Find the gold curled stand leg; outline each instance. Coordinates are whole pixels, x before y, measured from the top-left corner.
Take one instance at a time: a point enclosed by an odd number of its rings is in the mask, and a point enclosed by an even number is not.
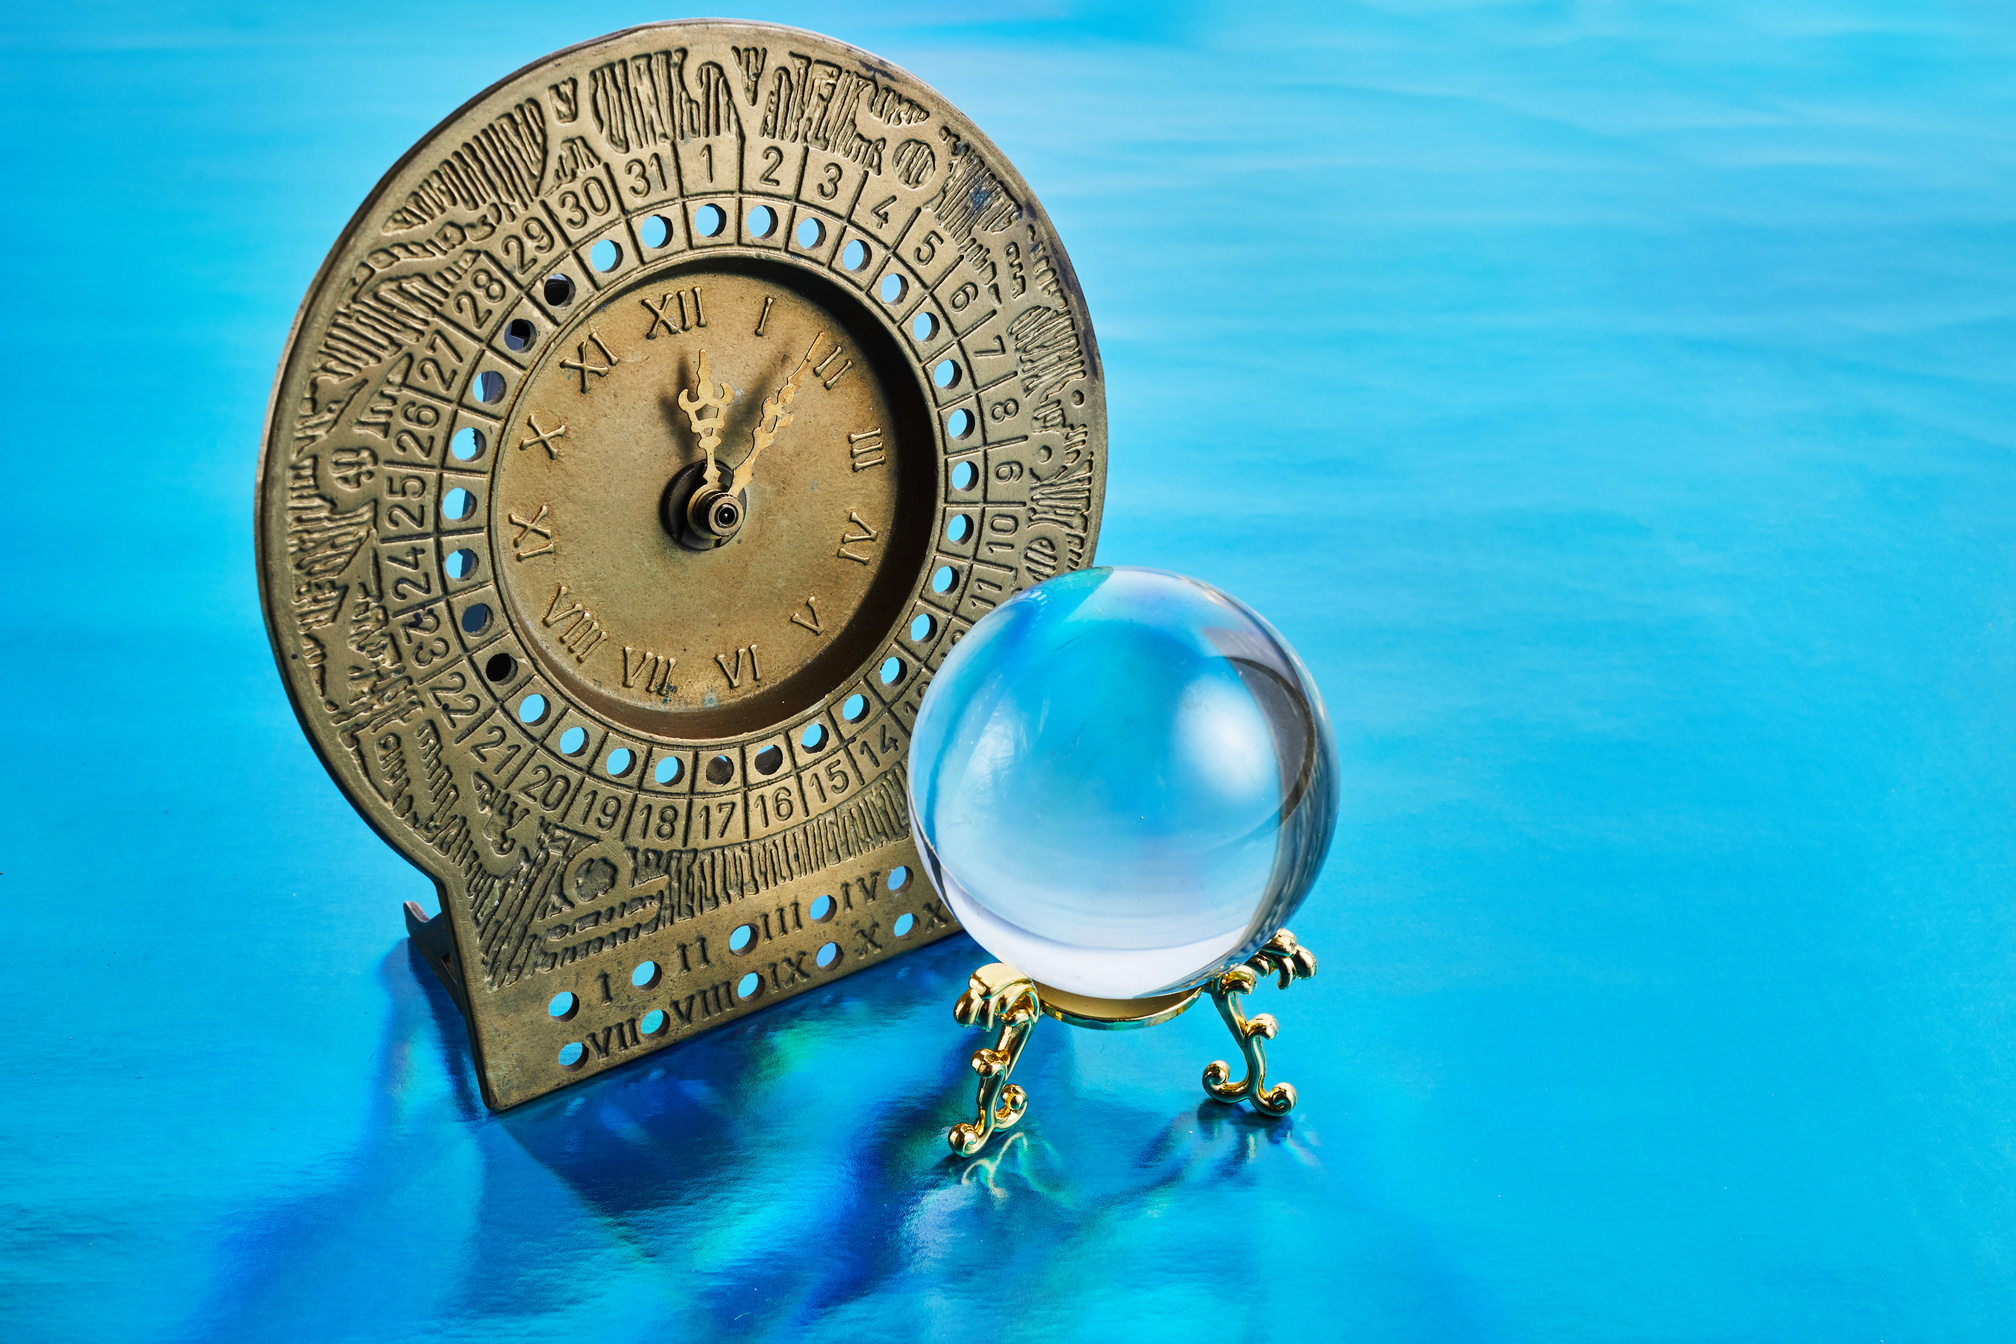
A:
[[[1285,989],[1295,980],[1311,978],[1316,972],[1316,957],[1298,944],[1291,933],[1284,928],[1243,964],[1217,975],[1207,987],[1220,1013],[1242,1050],[1246,1066],[1245,1077],[1231,1083],[1229,1066],[1223,1061],[1213,1061],[1203,1073],[1203,1088],[1212,1099],[1232,1104],[1249,1098],[1257,1109],[1268,1116],[1282,1116],[1294,1107],[1297,1097],[1293,1086],[1285,1082],[1266,1087],[1264,1041],[1275,1037],[1279,1026],[1271,1013],[1246,1018],[1237,999],[1255,989],[1261,977],[1278,972],[1280,988]]]
[[[1001,1032],[993,1046],[978,1049],[970,1061],[978,1076],[978,1115],[973,1122],[954,1125],[947,1134],[951,1149],[961,1157],[977,1154],[994,1131],[1016,1125],[1027,1107],[1026,1092],[1007,1080],[1041,1012],[1039,993],[1032,982],[1006,963],[992,963],[971,974],[968,987],[955,1006],[955,1019],[963,1025]]]

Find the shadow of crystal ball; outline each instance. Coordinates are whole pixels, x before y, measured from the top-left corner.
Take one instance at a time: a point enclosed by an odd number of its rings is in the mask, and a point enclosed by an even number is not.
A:
[[[1098,568],[1060,576],[1020,594],[979,621],[951,651],[927,691],[914,729],[908,797],[916,834],[935,880],[968,932],[988,951],[1043,985],[1098,998],[1135,998],[1175,992],[1245,959],[1282,927],[1303,901],[1328,849],[1336,814],[1336,752],[1320,696],[1295,654],[1263,618],[1208,584],[1166,572],[1135,568]]]

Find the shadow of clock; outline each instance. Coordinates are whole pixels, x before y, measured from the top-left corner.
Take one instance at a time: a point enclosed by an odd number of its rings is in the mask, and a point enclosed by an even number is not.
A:
[[[1288,1208],[1324,1155],[1296,1124],[1196,1099],[1193,1065],[1166,1086],[1140,1087],[1081,1033],[1044,1023],[1016,1071],[1032,1098],[1028,1117],[976,1159],[955,1159],[945,1149],[945,1128],[972,1115],[975,1033],[955,1026],[949,1008],[982,953],[962,935],[499,1116],[481,1106],[460,1014],[419,959],[395,948],[378,967],[390,1006],[362,1130],[354,1146],[231,1216],[205,1304],[184,1327],[189,1338],[279,1338],[298,1320],[338,1311],[358,1338],[404,1336],[416,1321],[453,1313],[520,1319],[568,1310],[591,1285],[579,1277],[614,1253],[666,1283],[681,1329],[709,1339],[782,1332],[842,1338],[848,1312],[899,1293],[925,1338],[1020,1320],[1012,1304],[1081,1298],[1100,1268],[1150,1279],[1203,1253],[1220,1284],[1267,1282],[1285,1248],[1208,1232],[1250,1216],[1257,1199]],[[1412,1280],[1445,1256],[1421,1230],[1373,1209],[1308,1232],[1311,1246],[1342,1233]],[[1465,1316],[1468,1291],[1432,1269],[1434,1317]],[[1363,1155],[1333,1148],[1328,1157],[1358,1167]],[[1166,1072],[1165,1060],[1146,1059],[1139,1078]]]
[[[1286,1159],[1282,1171],[1303,1172],[1316,1161],[1290,1119],[1276,1122],[1196,1097],[1194,1077],[1142,1097],[1080,1065],[1082,1033],[1045,1022],[1023,1056],[1016,1075],[1034,1098],[1028,1118],[974,1159],[955,1158],[946,1148],[947,1126],[972,1115],[975,1087],[969,1058],[984,1037],[952,1023],[950,1007],[984,952],[958,936],[670,1051],[650,1063],[501,1116],[500,1127],[622,1236],[655,1255],[721,1264],[740,1259],[764,1265],[765,1296],[812,1314],[878,1294],[923,1272],[967,1278],[973,1237],[985,1241],[1001,1275],[1028,1292],[1083,1271],[1057,1262],[1059,1238],[1095,1241],[1215,1185],[1236,1197],[1251,1192],[1242,1171],[1262,1155]],[[722,1283],[719,1326],[749,1305],[747,1280]],[[1256,1247],[1251,1272],[1264,1275],[1268,1251]]]
[[[499,1127],[626,1241],[672,1263],[762,1265],[763,1297],[810,1318],[930,1272],[963,1278],[971,1273],[969,1237],[984,1240],[1000,1274],[1037,1293],[1044,1282],[1083,1271],[1055,1263],[1058,1237],[1099,1239],[1198,1185],[1239,1184],[1241,1170],[1265,1149],[1292,1155],[1298,1147],[1293,1121],[1272,1124],[1214,1103],[1157,1109],[1160,1095],[1129,1101],[1124,1089],[1084,1085],[1074,1031],[1046,1022],[1016,1072],[1035,1100],[1025,1122],[975,1160],[947,1152],[946,1129],[971,1115],[975,1088],[969,1057],[983,1038],[952,1023],[950,1007],[984,952],[959,936],[669,1051],[652,1061],[519,1108],[499,1118]],[[692,1282],[722,1329],[751,1304],[747,1277]],[[1253,1273],[1264,1273],[1265,1250],[1254,1250]]]

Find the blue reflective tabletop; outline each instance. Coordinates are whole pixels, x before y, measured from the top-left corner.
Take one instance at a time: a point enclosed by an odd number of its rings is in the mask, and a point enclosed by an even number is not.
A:
[[[950,1011],[979,950],[959,937],[504,1116],[481,1107],[456,1011],[407,950],[398,907],[432,889],[359,822],[310,753],[276,679],[254,596],[250,489],[270,376],[301,292],[354,207],[393,159],[473,91],[550,49],[664,13],[613,4],[12,4],[0,20],[6,592],[0,890],[11,946],[0,1096],[0,1337],[19,1341],[685,1339],[1993,1340],[2016,1320],[2016,843],[2016,17],[1989,3],[1251,5],[765,5],[751,15],[829,31],[907,66],[985,126],[1044,199],[1076,261],[1102,341],[1113,431],[1102,561],[1189,572],[1250,602],[1301,651],[1339,735],[1342,821],[1326,870],[1293,929],[1322,960],[1317,979],[1256,996],[1283,1023],[1271,1060],[1302,1100],[1280,1123],[1203,1102],[1198,1076],[1227,1040],[1208,1008],[1149,1031],[1100,1036],[1042,1023],[1017,1073],[1033,1100],[1019,1133],[975,1162],[951,1161],[941,1136],[971,1103],[973,1034]]]

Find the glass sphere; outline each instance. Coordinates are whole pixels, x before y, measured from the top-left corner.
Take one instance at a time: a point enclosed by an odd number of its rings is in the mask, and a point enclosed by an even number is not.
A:
[[[908,789],[914,829],[937,884],[968,932],[987,950],[1042,985],[1093,998],[1126,999],[1176,992],[1245,959],[1277,932],[1303,901],[1328,849],[1336,814],[1336,752],[1321,699],[1297,656],[1267,623],[1243,604],[1202,582],[1149,568],[1100,568],[1065,574],[1021,593],[979,621],[950,652],[926,693],[914,728]]]

